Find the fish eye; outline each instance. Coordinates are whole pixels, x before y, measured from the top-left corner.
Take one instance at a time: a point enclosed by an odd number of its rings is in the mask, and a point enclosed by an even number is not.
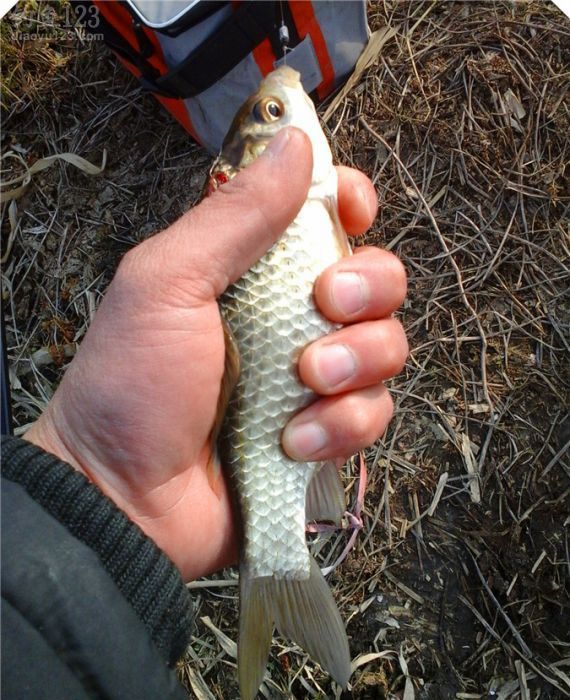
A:
[[[279,105],[274,101],[272,101],[267,104],[266,109],[269,115],[270,114],[273,118],[278,119],[281,115],[281,109]]]
[[[276,98],[266,98],[254,104],[253,113],[255,120],[261,123],[267,123],[276,121],[282,117],[284,113],[284,107],[280,100]]]

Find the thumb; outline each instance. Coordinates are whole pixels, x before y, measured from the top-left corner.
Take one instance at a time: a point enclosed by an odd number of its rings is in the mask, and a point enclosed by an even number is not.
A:
[[[295,128],[285,128],[274,137],[262,155],[230,181],[184,215],[168,229],[148,241],[157,245],[155,263],[162,261],[160,275],[171,275],[189,282],[193,293],[208,299],[218,297],[229,285],[241,277],[275,242],[295,217],[305,201],[310,184],[312,169],[312,147],[305,133]]]

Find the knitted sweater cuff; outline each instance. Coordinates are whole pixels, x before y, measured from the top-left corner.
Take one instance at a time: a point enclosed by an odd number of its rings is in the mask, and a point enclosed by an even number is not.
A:
[[[67,464],[25,440],[2,436],[2,476],[21,485],[29,495],[76,538],[96,552],[103,566],[144,624],[158,649],[169,665],[173,666],[183,654],[189,642],[192,624],[191,599],[178,570],[163,552],[109,499],[83,475]]]

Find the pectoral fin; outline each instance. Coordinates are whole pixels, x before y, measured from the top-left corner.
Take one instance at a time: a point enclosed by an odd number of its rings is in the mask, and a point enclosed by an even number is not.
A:
[[[331,521],[340,526],[346,507],[344,488],[335,464],[331,461],[324,463],[309,484],[306,497],[306,521]]]

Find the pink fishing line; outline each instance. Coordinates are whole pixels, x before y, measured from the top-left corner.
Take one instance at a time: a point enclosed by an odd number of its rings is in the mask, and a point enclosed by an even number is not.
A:
[[[363,526],[362,516],[361,515],[363,506],[367,480],[367,470],[364,455],[361,451],[359,454],[359,471],[356,494],[356,498],[353,512],[345,511],[344,517],[349,521],[344,528],[335,525],[323,523],[311,523],[306,526],[306,530],[311,533],[328,532],[342,529],[353,530],[345,547],[333,565],[332,565],[321,570],[325,576],[342,563],[354,545],[359,532]]]

